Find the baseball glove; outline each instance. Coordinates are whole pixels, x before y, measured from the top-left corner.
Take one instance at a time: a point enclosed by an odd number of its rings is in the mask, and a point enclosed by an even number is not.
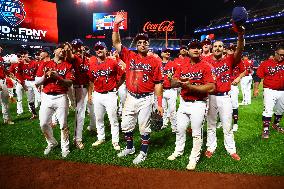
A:
[[[150,127],[152,131],[160,131],[163,125],[163,117],[159,114],[157,110],[153,111],[152,110],[150,121]]]

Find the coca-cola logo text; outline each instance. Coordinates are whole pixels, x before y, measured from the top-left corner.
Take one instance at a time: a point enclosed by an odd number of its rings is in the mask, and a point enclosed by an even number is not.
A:
[[[145,32],[170,32],[174,30],[174,23],[176,22],[172,21],[164,21],[159,24],[154,24],[150,22],[148,22],[144,25],[143,30]]]

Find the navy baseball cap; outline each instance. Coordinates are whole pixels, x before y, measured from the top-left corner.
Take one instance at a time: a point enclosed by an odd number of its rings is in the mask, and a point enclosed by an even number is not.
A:
[[[39,51],[44,52],[45,52],[49,54],[50,56],[52,53],[52,52],[50,48],[48,47],[44,47]]]
[[[94,48],[96,49],[98,47],[102,47],[106,49],[107,49],[107,47],[105,43],[100,41],[99,41],[95,44]]]
[[[81,46],[83,45],[83,41],[80,39],[74,39],[71,43],[72,45]]]
[[[188,49],[196,49],[194,48],[202,49],[202,45],[199,40],[195,39],[191,41],[188,45]]]
[[[167,52],[171,53],[171,50],[169,48],[163,47],[161,51],[162,52]]]
[[[243,7],[235,7],[232,12],[232,19],[234,23],[238,25],[242,25],[246,22],[248,18],[248,14],[245,8]]]

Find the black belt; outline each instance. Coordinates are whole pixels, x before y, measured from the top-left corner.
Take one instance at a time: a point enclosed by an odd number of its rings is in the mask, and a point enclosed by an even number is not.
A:
[[[229,95],[229,92],[222,92],[224,93],[221,92],[220,93],[216,93],[211,95],[220,96],[224,96]]]
[[[162,89],[166,90],[173,89],[171,88],[165,88],[165,87]]]
[[[186,102],[206,102],[206,100],[188,100],[182,99]]]
[[[25,79],[28,81],[35,81],[35,79]]]
[[[61,95],[62,93],[53,92],[49,92],[45,94],[49,95],[56,96],[58,95]]]
[[[116,92],[116,90],[114,88],[113,90],[101,92],[97,92],[101,94],[106,94],[110,92]]]
[[[139,93],[141,94],[137,93],[133,93],[129,91],[128,92],[129,94],[134,97],[138,99],[145,97],[146,97],[153,94],[154,93],[148,92],[150,93]]]
[[[73,85],[73,88],[87,88],[89,86],[87,85]]]

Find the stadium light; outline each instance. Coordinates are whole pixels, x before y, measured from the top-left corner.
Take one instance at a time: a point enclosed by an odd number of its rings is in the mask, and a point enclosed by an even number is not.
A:
[[[88,3],[101,2],[106,2],[109,0],[77,0],[76,2],[77,4],[81,3],[90,4]]]
[[[284,13],[278,13],[278,14],[267,16],[266,16],[255,18],[250,19],[245,22],[247,23],[253,23],[266,20],[275,18],[279,18],[284,16]],[[232,24],[223,24],[225,25],[220,25],[213,27],[208,28],[200,29],[195,30],[194,33],[197,33],[204,32],[217,29],[224,28],[232,26]]]

